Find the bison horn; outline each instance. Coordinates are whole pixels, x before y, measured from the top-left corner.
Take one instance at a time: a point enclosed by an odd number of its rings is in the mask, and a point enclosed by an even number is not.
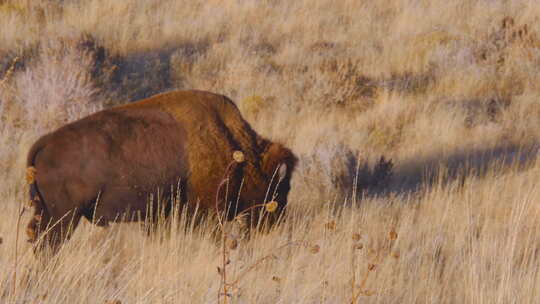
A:
[[[287,165],[285,164],[281,164],[279,168],[278,174],[279,178],[280,181],[284,179],[286,177],[287,171]]]

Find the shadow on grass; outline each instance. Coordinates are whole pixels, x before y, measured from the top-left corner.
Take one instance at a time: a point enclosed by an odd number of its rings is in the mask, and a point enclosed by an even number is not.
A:
[[[503,145],[488,149],[476,149],[439,157],[435,156],[413,160],[414,159],[406,160],[396,166],[392,176],[385,184],[365,190],[362,194],[367,197],[395,195],[404,195],[416,193],[437,183],[441,183],[444,185],[458,181],[462,184],[467,177],[474,176],[483,177],[493,170],[502,171],[509,169],[520,171],[525,170],[531,166],[539,155],[540,145],[535,143],[521,146],[515,145]]]

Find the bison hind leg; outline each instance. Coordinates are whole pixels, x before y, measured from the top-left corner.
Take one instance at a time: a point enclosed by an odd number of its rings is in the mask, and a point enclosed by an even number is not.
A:
[[[81,218],[81,214],[75,210],[71,210],[73,211],[65,214],[61,217],[52,217],[47,226],[46,234],[44,235],[44,239],[40,245],[46,245],[55,254],[60,248],[64,241],[69,240],[73,232],[77,226]]]
[[[37,253],[41,252],[45,248],[50,249],[52,253],[56,253],[60,248],[63,242],[69,239],[77,226],[81,217],[80,213],[74,210],[63,215],[62,217],[50,216],[45,212],[41,212],[36,208],[33,216],[27,226],[26,231],[29,242],[34,243],[34,252]]]
[[[33,243],[37,241],[40,230],[40,224],[41,220],[36,219],[34,215],[28,224],[26,229],[26,233],[28,238],[28,242]]]

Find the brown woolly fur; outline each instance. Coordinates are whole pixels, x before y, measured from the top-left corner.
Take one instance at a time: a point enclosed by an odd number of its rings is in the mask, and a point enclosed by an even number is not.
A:
[[[287,203],[291,175],[296,163],[296,158],[289,149],[260,137],[242,117],[233,102],[226,97],[202,91],[175,91],[154,96],[142,101],[102,111],[67,125],[43,137],[34,144],[29,153],[27,165],[34,168],[34,181],[30,186],[30,197],[35,207],[35,214],[27,229],[31,241],[35,241],[48,226],[50,231],[46,237],[54,248],[68,237],[82,215],[100,226],[106,226],[109,222],[119,220],[131,221],[144,219],[149,210],[153,210],[150,216],[156,216],[160,210],[168,214],[172,207],[170,201],[159,201],[150,197],[170,198],[172,189],[180,187],[182,203],[190,207],[199,206],[203,211],[211,209],[217,204],[219,211],[226,211],[229,219],[252,206],[276,199],[280,212]],[[234,160],[232,155],[239,150],[244,158],[241,163]]]

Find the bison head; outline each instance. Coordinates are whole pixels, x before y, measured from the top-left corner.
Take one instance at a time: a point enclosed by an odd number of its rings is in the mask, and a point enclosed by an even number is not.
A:
[[[259,201],[263,201],[266,203],[273,201],[277,202],[278,204],[277,210],[269,216],[270,221],[274,222],[278,219],[288,202],[287,199],[290,188],[290,184],[291,176],[297,162],[297,159],[291,150],[277,143],[269,143],[261,156],[261,168],[266,178],[266,190],[258,193],[264,194],[264,197],[258,197]]]

